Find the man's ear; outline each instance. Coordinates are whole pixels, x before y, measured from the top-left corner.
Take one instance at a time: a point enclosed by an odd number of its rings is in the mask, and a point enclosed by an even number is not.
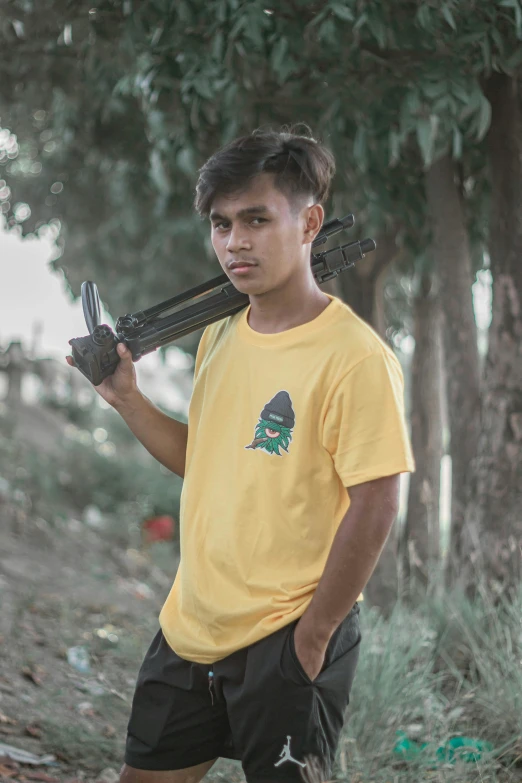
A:
[[[303,237],[303,244],[311,244],[319,232],[324,220],[324,208],[319,204],[315,204],[305,208],[305,221],[306,219],[305,229]]]

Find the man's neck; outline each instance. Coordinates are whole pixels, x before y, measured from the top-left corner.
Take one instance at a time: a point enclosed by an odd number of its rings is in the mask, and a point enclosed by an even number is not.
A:
[[[293,280],[291,285],[259,296],[250,296],[250,303],[251,307],[248,322],[250,327],[257,332],[267,334],[283,332],[311,321],[320,315],[330,303],[330,299],[318,287],[311,274],[301,281]]]

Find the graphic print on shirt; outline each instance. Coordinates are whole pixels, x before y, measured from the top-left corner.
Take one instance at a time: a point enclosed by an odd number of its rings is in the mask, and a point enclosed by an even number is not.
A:
[[[254,438],[251,444],[244,447],[248,449],[261,449],[270,454],[281,456],[280,448],[287,452],[292,437],[292,433],[295,423],[295,417],[290,396],[287,391],[281,390],[264,406],[256,426]]]

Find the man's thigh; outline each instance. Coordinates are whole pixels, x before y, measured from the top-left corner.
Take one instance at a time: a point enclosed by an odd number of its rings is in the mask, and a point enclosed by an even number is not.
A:
[[[275,783],[279,781],[294,781],[301,783],[311,769],[322,770],[322,781],[330,778],[358,659],[360,642],[359,609],[357,604],[336,631],[329,643],[323,670],[312,683],[296,656],[293,635],[297,621],[248,648],[241,686],[234,682],[233,676],[227,677],[227,659],[215,664],[214,674],[217,688],[222,689],[230,723],[234,747],[241,760],[248,783]]]
[[[160,629],[152,642],[139,671],[128,727],[125,755],[126,773],[127,778],[131,774],[129,770],[148,772],[166,772],[183,771],[199,765],[211,763],[221,755],[225,742],[231,735],[225,703],[217,703],[209,689],[208,673],[211,667],[183,660],[169,647]]]
[[[151,771],[132,768],[125,764],[120,773],[120,783],[199,783],[213,765],[217,759],[214,759],[209,761],[186,769],[165,771]]]

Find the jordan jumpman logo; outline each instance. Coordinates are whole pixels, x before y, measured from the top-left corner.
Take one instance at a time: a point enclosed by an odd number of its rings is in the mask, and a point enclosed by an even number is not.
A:
[[[306,764],[295,759],[291,755],[290,748],[291,736],[287,734],[287,743],[283,748],[280,754],[280,760],[274,764],[275,768],[279,766],[286,761],[289,761],[295,763],[303,768],[306,767]]]

